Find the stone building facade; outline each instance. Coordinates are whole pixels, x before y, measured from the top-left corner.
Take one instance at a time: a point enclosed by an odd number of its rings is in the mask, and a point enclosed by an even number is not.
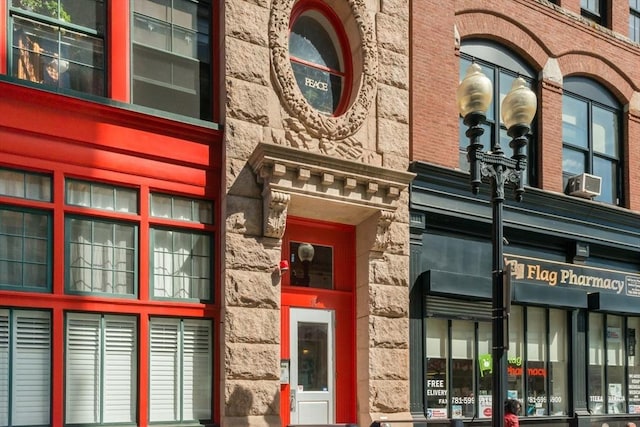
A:
[[[409,9],[406,1],[397,0],[374,2],[361,0],[308,2],[289,0],[225,0],[221,9],[224,59],[221,87],[226,99],[222,114],[224,126],[225,180],[223,201],[222,272],[220,343],[220,421],[223,426],[276,426],[290,422],[290,386],[281,379],[281,361],[288,333],[288,311],[283,305],[284,281],[288,272],[280,269],[280,262],[292,256],[284,245],[292,217],[303,224],[301,230],[316,223],[349,227],[353,237],[346,256],[354,273],[346,286],[352,302],[345,311],[353,328],[352,339],[336,350],[352,372],[345,375],[338,368],[336,385],[350,391],[338,396],[348,402],[330,422],[368,424],[380,418],[409,418],[408,265],[408,185],[413,175],[407,172],[409,161]],[[332,23],[344,29],[352,76],[345,108],[340,115],[323,114],[312,107],[303,95],[292,70],[288,44],[293,11],[303,7],[329,9],[339,18]],[[319,298],[308,294],[307,308],[313,308]]]

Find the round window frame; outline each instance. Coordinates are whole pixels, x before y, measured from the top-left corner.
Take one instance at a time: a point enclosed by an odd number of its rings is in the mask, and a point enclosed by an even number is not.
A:
[[[327,67],[324,71],[339,75],[343,78],[343,84],[339,100],[336,107],[332,113],[328,113],[313,109],[329,117],[336,117],[340,116],[346,112],[351,96],[353,85],[353,59],[349,48],[350,44],[344,27],[340,19],[334,10],[325,3],[319,0],[306,0],[295,3],[290,16],[288,41],[294,25],[299,18],[310,12],[315,12],[321,15],[327,22],[331,26],[331,30],[326,30],[329,35],[333,32],[337,40],[334,41],[334,47],[343,66],[343,70],[333,70]],[[303,60],[297,61],[289,54],[290,61],[305,65],[311,66],[321,71],[324,68],[314,64]],[[316,20],[319,24],[324,26],[322,21]],[[301,96],[308,102],[305,96]]]
[[[353,28],[349,28],[347,34],[358,33],[361,58],[358,67],[352,62],[354,69],[358,69],[358,75],[353,75],[351,97],[344,113],[339,116],[329,116],[314,109],[309,105],[298,88],[290,63],[288,38],[291,13],[297,2],[305,2],[310,0],[272,0],[269,28],[269,43],[275,88],[280,92],[281,100],[288,112],[302,123],[311,135],[319,138],[342,139],[352,136],[362,126],[368,115],[375,98],[378,81],[378,54],[374,31],[370,15],[363,0],[345,0],[346,7],[350,8]],[[342,48],[351,48],[352,44],[349,38],[350,44]],[[340,24],[345,28],[344,21]]]

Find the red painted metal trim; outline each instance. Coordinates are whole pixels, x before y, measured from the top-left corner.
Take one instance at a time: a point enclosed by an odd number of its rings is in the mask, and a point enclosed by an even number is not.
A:
[[[0,196],[0,204],[52,211],[52,289],[50,293],[0,291],[1,304],[7,307],[43,309],[52,311],[52,425],[64,425],[64,312],[79,311],[139,316],[138,425],[148,425],[148,341],[148,316],[167,316],[213,319],[214,387],[220,379],[218,322],[221,280],[220,263],[221,244],[218,234],[213,235],[217,250],[213,253],[215,302],[210,304],[149,300],[149,228],[154,225],[178,226],[195,230],[217,233],[221,217],[219,204],[222,160],[222,132],[207,124],[202,126],[143,114],[124,106],[117,106],[74,98],[0,81],[0,166],[51,174],[53,181],[53,201],[43,202]],[[87,215],[133,221],[139,224],[138,293],[137,298],[126,298],[65,294],[65,217],[69,214]],[[131,215],[66,205],[64,181],[68,177],[139,188],[140,213]],[[212,200],[216,214],[212,225],[192,224],[179,221],[149,217],[148,194],[153,191]],[[218,393],[214,389],[212,405],[214,421],[220,421]]]
[[[330,309],[335,311],[336,350],[336,371],[341,373],[336,378],[336,423],[355,423],[357,418],[356,407],[356,380],[355,287],[355,227],[345,225],[288,216],[286,231],[283,241],[282,250],[283,259],[289,259],[289,241],[302,241],[333,246],[335,262],[334,273],[336,290],[317,289],[293,286],[288,286],[288,274],[282,275],[281,316],[281,358],[286,359],[291,358],[290,351],[289,309],[293,307]],[[281,385],[281,422],[284,427],[290,423],[289,401],[290,385]]]
[[[107,13],[108,32],[105,36],[107,53],[107,67],[106,71],[107,85],[107,94],[112,99],[127,103],[131,101],[130,90],[131,61],[130,48],[130,14],[129,1],[110,1],[106,3]]]

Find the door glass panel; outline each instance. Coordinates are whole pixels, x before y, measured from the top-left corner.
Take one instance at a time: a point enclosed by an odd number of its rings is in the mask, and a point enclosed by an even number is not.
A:
[[[298,327],[298,385],[303,387],[303,391],[328,391],[328,324],[299,322]]]

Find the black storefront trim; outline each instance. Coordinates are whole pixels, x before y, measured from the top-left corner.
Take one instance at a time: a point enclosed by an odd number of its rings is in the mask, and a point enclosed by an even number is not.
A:
[[[529,304],[542,305],[555,308],[564,308],[575,309],[588,307],[587,294],[582,290],[578,290],[566,288],[527,284],[520,284],[516,283],[512,289],[513,302],[524,304]]]
[[[438,270],[430,270],[421,275],[423,281],[423,288],[427,293],[437,295],[458,297],[462,295],[469,299],[491,299],[492,295],[491,280],[490,278],[474,276]]]
[[[631,298],[624,295],[620,295],[601,292],[596,292],[588,294],[588,307],[590,311],[600,311],[610,313],[625,315],[636,315],[640,314],[640,304],[638,299]]]
[[[460,299],[472,299],[491,300],[492,296],[491,278],[474,276],[439,270],[430,270],[423,273],[420,277],[425,294],[443,296]],[[588,300],[588,294],[582,290],[567,288],[546,286],[515,282],[512,287],[512,301],[516,303],[540,305],[561,308],[577,309],[582,308],[598,309],[591,306]],[[619,307],[627,307],[637,311],[623,311],[627,313],[640,313],[640,305],[633,307],[635,301],[630,301],[621,296],[606,294],[602,304],[615,304]],[[616,311],[603,306],[602,310]],[[620,304],[619,300],[624,300],[625,304]],[[607,307],[616,307],[613,305],[607,305]],[[613,300],[609,297],[618,297]]]

